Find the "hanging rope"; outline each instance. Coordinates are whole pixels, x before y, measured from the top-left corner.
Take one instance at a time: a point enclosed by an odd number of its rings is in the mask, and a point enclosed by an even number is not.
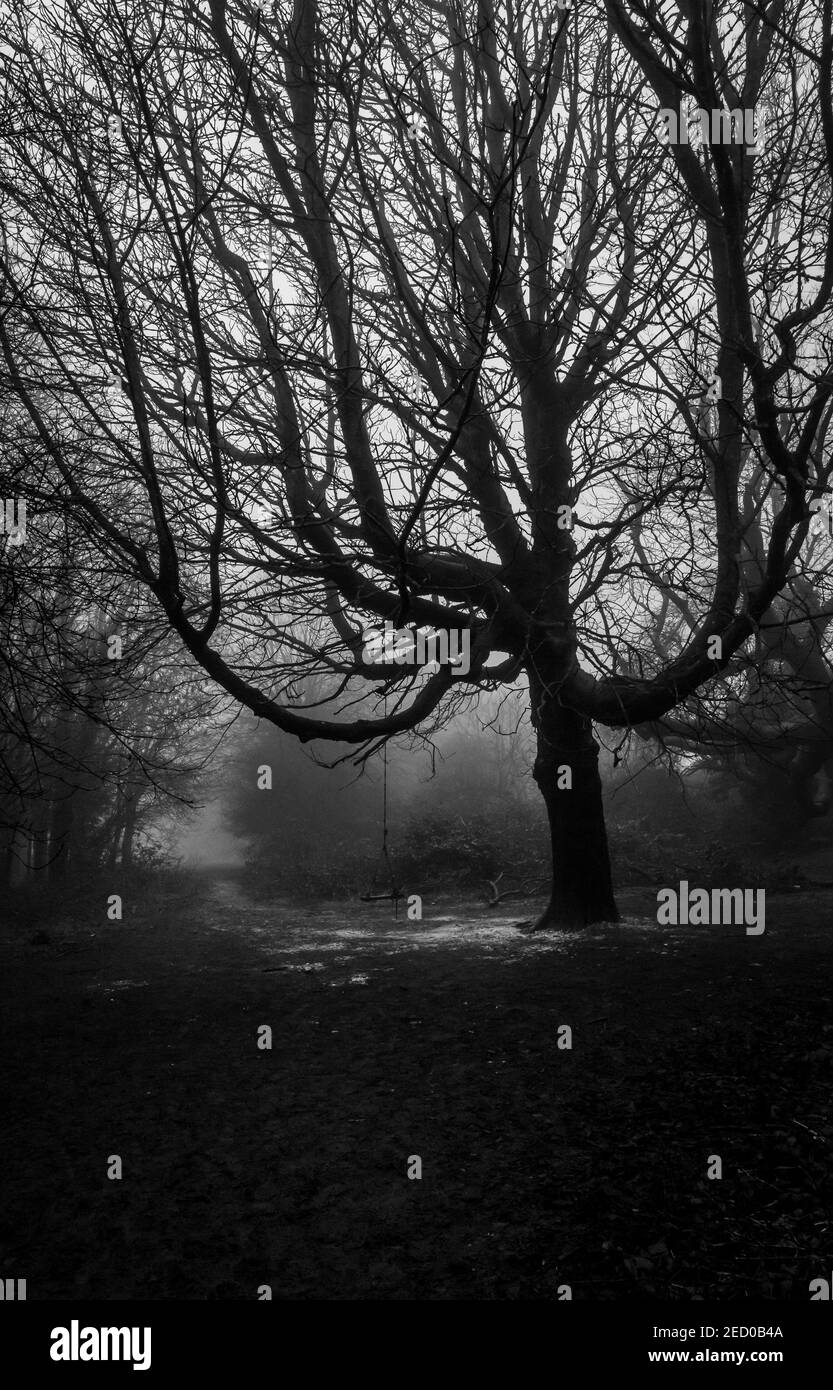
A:
[[[389,827],[388,818],[388,771],[387,742],[384,743],[383,750],[383,833],[382,844],[383,852],[386,858],[388,857],[387,843]]]
[[[398,901],[404,896],[397,883],[388,848],[389,820],[388,771],[387,742],[383,746],[383,815],[381,852],[376,864],[369,891],[365,894],[360,894],[360,901],[372,901],[393,900],[395,907],[395,915],[398,919]],[[380,893],[375,892],[379,874],[379,861],[384,861],[386,876],[389,887],[388,891]],[[385,715],[387,715],[387,693],[385,699]]]

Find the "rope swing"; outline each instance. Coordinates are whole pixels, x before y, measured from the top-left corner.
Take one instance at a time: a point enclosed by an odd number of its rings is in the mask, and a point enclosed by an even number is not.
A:
[[[395,916],[398,917],[398,901],[405,896],[398,885],[393,865],[388,848],[389,818],[387,741],[383,748],[383,803],[382,842],[380,854],[377,859],[369,888],[366,893],[360,894],[360,901],[367,902],[388,900],[395,903]],[[380,876],[384,872],[388,887],[387,891],[382,892],[376,891]]]

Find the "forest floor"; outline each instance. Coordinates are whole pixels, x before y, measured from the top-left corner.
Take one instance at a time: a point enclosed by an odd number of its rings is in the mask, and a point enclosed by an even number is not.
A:
[[[808,1283],[833,1269],[831,892],[768,896],[766,934],[749,937],[742,927],[658,927],[654,894],[621,893],[622,923],[575,935],[523,936],[513,925],[523,912],[426,900],[424,921],[395,920],[391,904],[268,902],[250,894],[240,874],[168,879],[126,906],[122,923],[60,909],[48,920],[6,923],[0,934],[5,1156],[0,1262],[4,1276],[28,1278],[28,1299],[255,1299],[265,1283],[275,1299],[555,1299],[565,1283],[575,1299],[808,1298]],[[257,1047],[261,1024],[272,1028],[272,1050]],[[711,1155],[722,1158],[721,1180],[706,1177]],[[122,1158],[121,1180],[106,1176],[113,1154]],[[572,1028],[572,1048],[559,1047],[559,1027]],[[412,1157],[421,1158],[421,1180],[407,1177]]]

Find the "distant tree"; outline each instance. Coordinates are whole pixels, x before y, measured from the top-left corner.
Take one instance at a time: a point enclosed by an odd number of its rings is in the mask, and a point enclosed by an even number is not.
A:
[[[145,597],[131,605],[125,583],[94,568],[82,538],[62,532],[54,516],[44,535],[46,517],[18,548],[0,540],[0,871],[7,883],[32,874],[57,881],[73,870],[131,865],[138,835],[148,820],[193,803],[202,769],[223,728],[219,702],[198,667],[185,666],[171,636],[144,622]]]
[[[316,888],[335,892],[362,887],[362,877],[369,883],[370,865],[382,832],[381,790],[376,780],[360,775],[345,756],[350,748],[330,745],[330,753],[337,766],[322,765],[296,739],[267,723],[256,726],[250,719],[238,722],[225,749],[222,802],[229,831],[248,843],[251,864],[288,890],[309,888],[314,880]]]

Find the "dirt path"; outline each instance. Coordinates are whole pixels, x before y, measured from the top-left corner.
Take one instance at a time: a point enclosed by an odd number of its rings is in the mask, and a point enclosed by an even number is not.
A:
[[[3,1266],[38,1298],[254,1298],[265,1283],[277,1298],[553,1298],[568,1283],[575,1298],[807,1296],[807,1282],[831,1266],[829,1081],[832,1059],[830,895],[774,900],[761,939],[732,928],[661,929],[639,917],[579,938],[553,934],[531,940],[511,929],[518,912],[497,919],[469,905],[434,904],[422,924],[393,919],[390,904],[297,905],[258,901],[232,876],[129,904],[123,922],[47,923],[48,943],[3,936],[3,1050],[13,1099],[5,1105],[7,1203],[0,1222]],[[720,1182],[706,1179],[707,1158],[717,1153],[724,1163]],[[407,1179],[408,1156],[422,1158],[422,1180]],[[257,1049],[259,1026],[272,1028],[272,1050]],[[111,1154],[122,1159],[122,1180],[106,1177]],[[572,1049],[559,1048],[559,1025],[572,1027]]]

